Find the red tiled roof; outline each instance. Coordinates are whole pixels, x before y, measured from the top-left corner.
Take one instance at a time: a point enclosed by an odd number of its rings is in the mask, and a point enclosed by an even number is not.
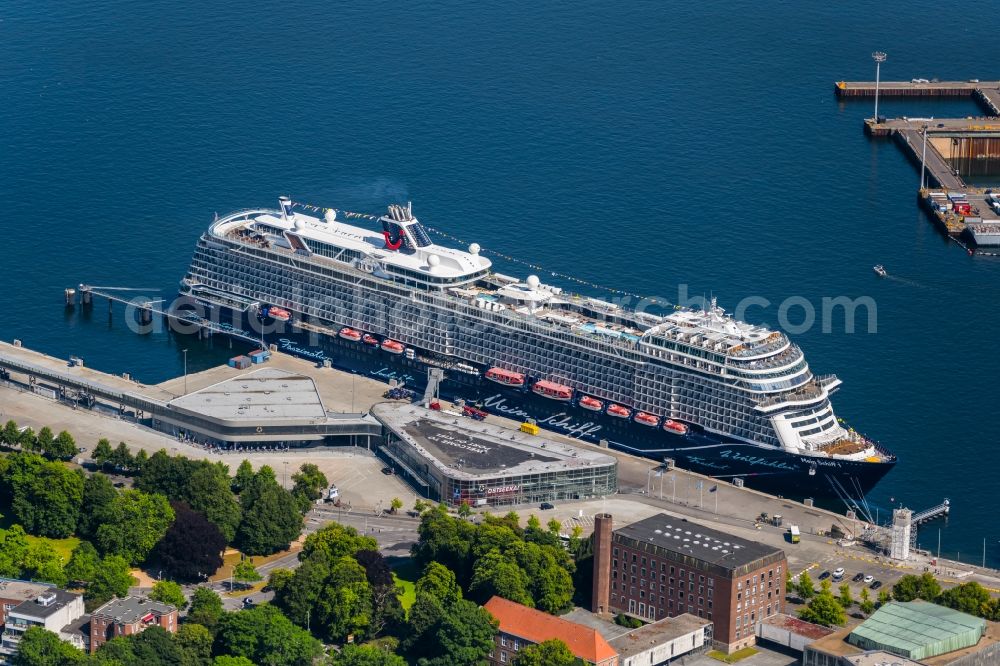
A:
[[[574,655],[590,663],[600,663],[618,654],[596,630],[548,614],[494,595],[483,607],[499,621],[499,630],[534,643],[540,643],[546,640],[557,638],[563,641]]]

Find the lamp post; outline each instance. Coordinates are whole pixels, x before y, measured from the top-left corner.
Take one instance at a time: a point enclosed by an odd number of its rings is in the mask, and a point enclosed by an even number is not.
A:
[[[875,107],[874,120],[875,124],[878,124],[878,102],[879,94],[880,72],[880,66],[882,62],[886,62],[887,54],[883,52],[877,51],[871,54],[873,59],[876,63],[876,77],[875,100]]]
[[[183,349],[184,369],[184,393],[186,396],[187,392],[187,355],[188,349]]]
[[[283,487],[287,487],[287,477],[288,461],[283,461]]]
[[[923,135],[923,142],[921,162],[921,190],[925,189],[926,185],[925,176],[925,166],[927,143],[927,137],[928,125],[924,124],[922,133]]]

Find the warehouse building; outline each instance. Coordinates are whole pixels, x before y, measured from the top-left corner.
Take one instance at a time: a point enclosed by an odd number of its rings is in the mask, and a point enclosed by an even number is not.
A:
[[[755,626],[762,620],[784,611],[786,557],[781,549],[738,537],[663,513],[613,531],[611,515],[599,514],[595,519],[593,611],[600,613],[622,613],[650,622],[687,613],[713,622],[714,645],[729,652],[755,644]]]
[[[455,505],[498,506],[606,496],[617,492],[617,460],[609,455],[590,449],[561,443],[554,440],[467,418],[457,414],[428,409],[415,405],[382,403],[373,406],[370,414],[384,426],[384,444],[378,448],[378,455],[427,498]]]

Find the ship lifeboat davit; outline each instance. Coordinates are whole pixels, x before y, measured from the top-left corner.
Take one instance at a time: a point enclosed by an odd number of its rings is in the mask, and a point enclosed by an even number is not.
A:
[[[401,343],[397,341],[389,339],[384,339],[381,344],[381,349],[392,354],[402,354],[406,347]]]
[[[363,343],[369,346],[375,347],[379,345],[379,341],[375,336],[368,334],[364,334],[361,339]]]
[[[288,322],[291,318],[291,314],[288,310],[275,306],[270,306],[267,310],[267,316],[274,320]]]
[[[343,327],[339,332],[339,337],[346,340],[357,342],[362,339],[362,334],[358,331],[354,329],[347,327]]]
[[[580,407],[590,411],[601,411],[603,408],[603,402],[591,396],[582,396],[579,402]]]
[[[628,419],[631,415],[631,410],[621,405],[615,404],[608,405],[607,414],[610,416],[618,418],[623,418]]]
[[[655,427],[659,425],[659,418],[652,414],[640,411],[635,414],[635,422],[646,426]]]
[[[532,387],[532,391],[537,394],[544,397],[560,401],[570,401],[573,396],[573,388],[546,380],[538,380]]]
[[[525,377],[523,374],[496,367],[491,367],[485,374],[486,378],[496,383],[508,386],[514,386],[519,387],[525,385]]]
[[[663,425],[664,430],[677,434],[684,435],[688,433],[689,428],[684,424],[667,418]]]

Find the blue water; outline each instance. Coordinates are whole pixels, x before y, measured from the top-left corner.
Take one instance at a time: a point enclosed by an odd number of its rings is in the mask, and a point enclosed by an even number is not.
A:
[[[91,366],[156,382],[180,373],[184,347],[194,370],[227,358],[229,346],[159,335],[139,337],[98,306],[88,318],[63,312],[62,289],[80,283],[160,289],[171,297],[196,240],[216,212],[272,203],[284,192],[302,201],[368,212],[411,198],[419,218],[458,237],[600,284],[676,300],[680,283],[692,294],[716,294],[727,307],[750,295],[776,304],[750,311],[750,319],[775,324],[780,301],[798,295],[818,307],[823,297],[872,297],[877,303],[877,333],[845,334],[842,320],[796,335],[816,373],[836,372],[845,382],[834,403],[840,416],[899,452],[900,463],[871,496],[884,513],[893,498],[919,510],[949,496],[955,511],[943,533],[942,552],[979,562],[985,537],[989,560],[1000,564],[995,478],[1000,460],[993,421],[999,365],[998,260],[970,256],[938,234],[915,204],[918,174],[893,143],[867,140],[860,128],[871,102],[837,103],[832,82],[873,78],[872,49],[888,51],[885,79],[996,77],[992,30],[990,20],[963,20],[943,34],[932,18],[940,6],[927,0],[882,3],[630,2],[527,3],[391,2],[196,3],[171,0],[39,3],[13,0],[0,7],[0,179],[5,247],[0,284],[0,336],[60,356],[81,355]],[[978,115],[972,101],[929,103],[883,100],[884,115]],[[968,1],[965,16],[991,16],[992,4]],[[870,269],[884,262],[893,278],[878,281]],[[924,546],[937,541],[933,525],[921,533]]]

